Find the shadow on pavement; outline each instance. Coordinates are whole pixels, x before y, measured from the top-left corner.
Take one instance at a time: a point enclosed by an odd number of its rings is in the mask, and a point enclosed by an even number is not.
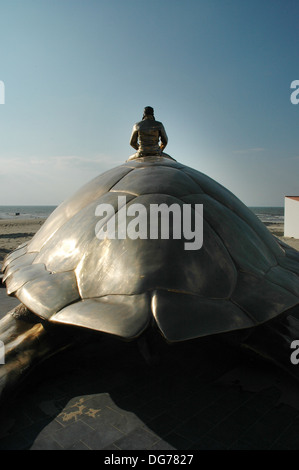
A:
[[[28,379],[21,390],[0,411],[0,449],[82,449],[131,450],[140,449],[159,450],[178,449],[299,449],[299,385],[280,371],[268,364],[244,356],[236,350],[213,338],[196,340],[169,346],[161,339],[155,337],[154,350],[158,351],[159,363],[149,366],[141,354],[136,342],[126,343],[104,336],[94,338],[79,347],[60,354],[38,367]]]

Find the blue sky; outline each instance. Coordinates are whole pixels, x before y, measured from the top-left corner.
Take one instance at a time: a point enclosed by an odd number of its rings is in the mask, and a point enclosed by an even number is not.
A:
[[[284,205],[284,195],[299,195],[299,155],[298,136],[299,106],[291,103],[291,82],[299,79],[298,57],[299,31],[298,24],[299,0],[17,0],[0,0],[0,79],[5,83],[5,104],[0,106],[0,205],[57,205],[94,176],[125,161],[134,151],[128,145],[133,124],[141,118],[144,106],[154,106],[156,119],[164,123],[169,139],[166,151],[177,160],[203,172],[228,188],[247,205]]]

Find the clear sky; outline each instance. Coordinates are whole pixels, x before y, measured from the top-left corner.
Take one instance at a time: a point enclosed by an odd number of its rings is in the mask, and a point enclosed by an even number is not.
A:
[[[154,106],[156,119],[164,123],[169,139],[167,152],[180,162],[204,172],[228,188],[247,205],[284,205],[284,195],[299,195],[299,151],[298,140],[299,106],[291,103],[291,82],[299,79],[298,57],[299,53],[299,0],[0,0],[0,79],[5,85],[5,104],[0,104],[0,205],[57,205],[94,176],[125,161],[135,151],[128,145],[133,124],[140,120],[145,106]]]

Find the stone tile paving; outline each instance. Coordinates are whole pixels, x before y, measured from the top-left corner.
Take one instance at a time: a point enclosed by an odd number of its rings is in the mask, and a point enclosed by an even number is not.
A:
[[[93,337],[89,342],[50,359],[35,370],[22,387],[0,410],[0,449],[61,450],[96,450],[101,449],[117,451],[144,449],[154,450],[249,449],[299,449],[299,384],[274,367],[261,361],[246,357],[215,339],[203,339],[170,346],[158,339],[155,345],[160,357],[159,362],[153,366],[148,365],[141,355],[135,342],[125,343],[106,336]],[[5,290],[0,288],[0,317],[17,302],[5,296]]]

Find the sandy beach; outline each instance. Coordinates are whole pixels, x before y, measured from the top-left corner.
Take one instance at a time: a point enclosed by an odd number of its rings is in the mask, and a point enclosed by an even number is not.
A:
[[[29,241],[39,229],[45,221],[47,219],[0,219],[0,267],[2,264],[3,260],[6,255],[15,249],[20,245],[25,242]]]
[[[0,267],[5,256],[23,243],[30,240],[39,229],[45,221],[47,219],[0,219]],[[271,224],[266,227],[276,236],[291,246],[299,251],[299,239],[284,237],[283,232],[284,228],[283,224]]]
[[[297,239],[290,237],[285,237],[283,236],[284,232],[284,224],[265,224],[270,232],[277,237],[298,251],[299,251],[299,239]]]

